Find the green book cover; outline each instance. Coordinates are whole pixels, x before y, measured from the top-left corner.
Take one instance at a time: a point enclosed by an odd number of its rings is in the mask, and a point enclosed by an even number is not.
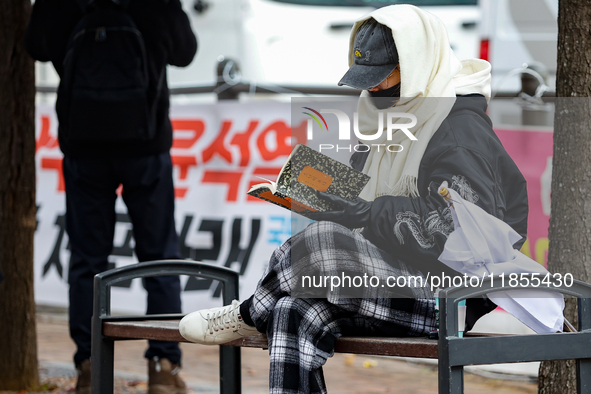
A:
[[[326,211],[338,209],[338,207],[316,196],[315,190],[323,191],[350,200],[355,200],[371,177],[304,145],[300,144],[295,147],[282,168],[276,180],[255,185],[249,190],[248,194],[305,215],[305,211]]]

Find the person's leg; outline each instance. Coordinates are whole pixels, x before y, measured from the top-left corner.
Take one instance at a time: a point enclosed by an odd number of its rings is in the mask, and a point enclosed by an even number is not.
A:
[[[371,286],[365,283],[360,286],[338,286],[331,289],[331,280],[326,281],[327,286],[306,287],[301,284],[303,275],[317,278],[368,277],[378,277],[383,285],[388,277],[396,277],[422,276],[420,272],[415,272],[403,262],[389,255],[372,244],[361,235],[333,222],[315,222],[276,249],[271,258],[266,272],[258,284],[252,297],[244,302],[241,311],[247,310],[248,314],[242,313],[246,321],[252,320],[259,331],[266,332],[266,324],[278,300],[286,296],[297,298],[326,298],[332,303],[337,305],[351,298],[365,298],[369,299],[386,298],[429,299],[433,296],[428,287],[393,287]]]
[[[311,225],[291,238],[273,253],[267,270],[252,296],[239,305],[194,312],[184,318],[179,327],[182,335],[189,340],[207,344],[220,344],[220,332],[229,331],[223,339],[229,340],[238,339],[230,333],[242,330],[240,321],[254,324],[258,331],[267,333],[270,355],[270,394],[325,393],[326,389],[321,367],[334,352],[334,343],[340,335],[422,335],[435,328],[434,300],[428,288],[410,287],[388,292],[372,286],[360,290],[358,298],[349,298],[346,289],[321,289],[320,293],[298,286],[298,275],[340,276],[343,272],[351,276],[377,276],[383,280],[389,276],[421,276],[420,272],[414,272],[403,263],[377,248],[360,235],[334,223],[320,222]],[[297,293],[311,296],[297,298]],[[383,297],[379,295],[398,296],[403,298]],[[326,297],[313,298],[316,293]]]
[[[170,155],[166,153],[157,155],[139,158],[121,160],[121,172],[123,187],[123,198],[128,210],[132,222],[135,242],[135,251],[140,262],[164,259],[177,259],[181,258],[174,217],[174,192],[172,176],[172,165]],[[178,276],[161,276],[144,279],[144,286],[148,292],[147,301],[147,314],[176,313],[181,313],[180,281]],[[173,342],[150,341],[145,357],[149,359],[158,358],[166,358],[174,364],[179,364],[181,360],[181,352],[177,343]]]
[[[78,347],[73,361],[78,365],[91,357],[91,321],[93,305],[93,280],[95,275],[107,269],[108,257],[112,250],[116,217],[114,209],[118,182],[112,178],[108,160],[92,159],[73,159],[65,156],[63,163],[63,171],[66,189],[66,225],[71,253],[69,267],[69,299],[70,335]]]
[[[421,274],[409,269],[404,263],[385,254],[361,236],[333,223],[322,222],[313,224],[281,246],[273,255],[267,272],[257,287],[253,296],[244,304],[249,304],[248,313],[258,329],[267,333],[270,356],[270,393],[325,393],[326,389],[321,367],[334,352],[334,342],[342,335],[378,335],[405,336],[422,335],[435,328],[434,301],[428,292],[421,288],[399,289],[401,298],[387,298],[379,296],[394,296],[392,292],[380,292],[381,288],[368,287],[361,292],[362,298],[346,298],[347,292],[340,289],[324,293],[328,298],[294,298],[294,294],[316,293],[309,289],[298,288],[298,278],[304,271],[311,275],[341,276],[342,271],[351,276],[377,276],[383,279],[389,276],[416,276]]]
[[[327,393],[322,368],[328,358],[334,354],[334,346],[336,339],[349,329],[349,334],[357,327],[351,313],[332,305],[325,300],[319,299],[298,299],[287,296],[279,299],[269,317],[267,332],[270,359],[269,394],[296,393]],[[369,336],[373,329],[364,320],[360,320]]]
[[[413,272],[403,262],[393,258],[376,247],[359,234],[352,232],[344,227],[330,222],[319,222],[309,226],[303,231],[295,235],[277,249],[272,255],[266,272],[256,288],[253,296],[242,302],[238,309],[231,306],[199,311],[187,315],[181,322],[179,326],[181,334],[189,341],[206,344],[218,344],[237,339],[245,335],[254,335],[254,331],[245,328],[242,322],[255,327],[260,332],[267,332],[267,325],[278,301],[284,297],[301,298],[325,298],[332,304],[342,307],[346,306],[350,298],[378,299],[382,298],[403,297],[401,302],[402,312],[393,316],[379,315],[381,320],[388,318],[415,325],[406,335],[419,335],[433,328],[431,319],[434,304],[429,287],[388,288],[367,286],[351,289],[337,288],[332,291],[328,288],[305,288],[298,284],[302,275],[323,277],[340,276],[344,273],[349,276],[376,276],[384,280],[389,276],[420,276],[420,272]],[[414,299],[426,301],[414,303]],[[416,315],[421,317],[414,319],[409,318]]]
[[[270,394],[315,393],[327,393],[322,368],[328,358],[333,356],[335,342],[341,335],[380,336],[387,335],[394,336],[417,335],[416,328],[431,318],[423,315],[421,308],[429,307],[429,303],[406,298],[392,299],[340,299],[338,306],[325,299],[316,299],[294,298],[287,296],[278,300],[269,318],[267,329],[270,359]]]

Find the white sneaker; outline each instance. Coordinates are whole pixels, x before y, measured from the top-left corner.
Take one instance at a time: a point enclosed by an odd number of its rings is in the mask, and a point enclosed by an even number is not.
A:
[[[217,345],[222,344],[245,337],[260,334],[256,329],[244,323],[239,311],[240,301],[234,300],[231,305],[209,309],[200,310],[187,315],[179,322],[179,330],[181,335],[189,341],[201,344],[212,345]]]

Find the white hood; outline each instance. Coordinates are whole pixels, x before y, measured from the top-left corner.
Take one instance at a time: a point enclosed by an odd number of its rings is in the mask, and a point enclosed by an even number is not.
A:
[[[395,107],[395,112],[402,112],[415,115],[418,123],[410,130],[418,140],[411,142],[401,130],[394,132],[392,140],[385,141],[387,133],[382,133],[382,140],[370,139],[379,127],[378,123],[379,113],[390,110],[378,110],[368,98],[369,92],[363,91],[358,106],[360,134],[368,135],[368,140],[359,139],[371,147],[363,172],[371,176],[371,180],[362,192],[361,197],[368,200],[372,200],[381,195],[419,196],[417,185],[419,165],[430,139],[450,112],[457,95],[476,93],[484,95],[488,100],[490,96],[490,64],[484,60],[474,59],[459,61],[450,47],[446,30],[442,21],[434,15],[417,7],[409,5],[393,5],[378,9],[362,17],[355,23],[350,36],[349,53],[349,66],[354,63],[354,41],[356,32],[365,20],[372,18],[391,29],[399,57],[401,81],[401,98]],[[403,151],[394,153],[371,146],[378,143],[394,143],[403,146]],[[408,123],[407,119],[399,123]]]

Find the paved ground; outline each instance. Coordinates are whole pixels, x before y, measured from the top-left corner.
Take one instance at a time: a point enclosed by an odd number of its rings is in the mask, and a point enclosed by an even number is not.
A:
[[[433,394],[437,392],[437,372],[434,365],[425,364],[390,358],[358,356],[338,354],[327,362],[324,373],[330,393],[355,394],[400,393]],[[75,373],[71,362],[74,346],[68,336],[67,319],[63,311],[39,307],[37,323],[41,379],[46,386],[46,392],[57,393],[73,392],[75,381]],[[218,351],[216,347],[182,344],[184,358],[182,375],[194,393],[218,393]],[[122,341],[115,344],[116,393],[144,393],[146,386],[146,363],[142,356],[146,346],[145,341]],[[242,366],[243,392],[247,394],[268,392],[268,356],[265,350],[253,349],[242,349]],[[487,378],[477,375],[466,373],[466,394],[518,394],[537,393],[537,383]]]

